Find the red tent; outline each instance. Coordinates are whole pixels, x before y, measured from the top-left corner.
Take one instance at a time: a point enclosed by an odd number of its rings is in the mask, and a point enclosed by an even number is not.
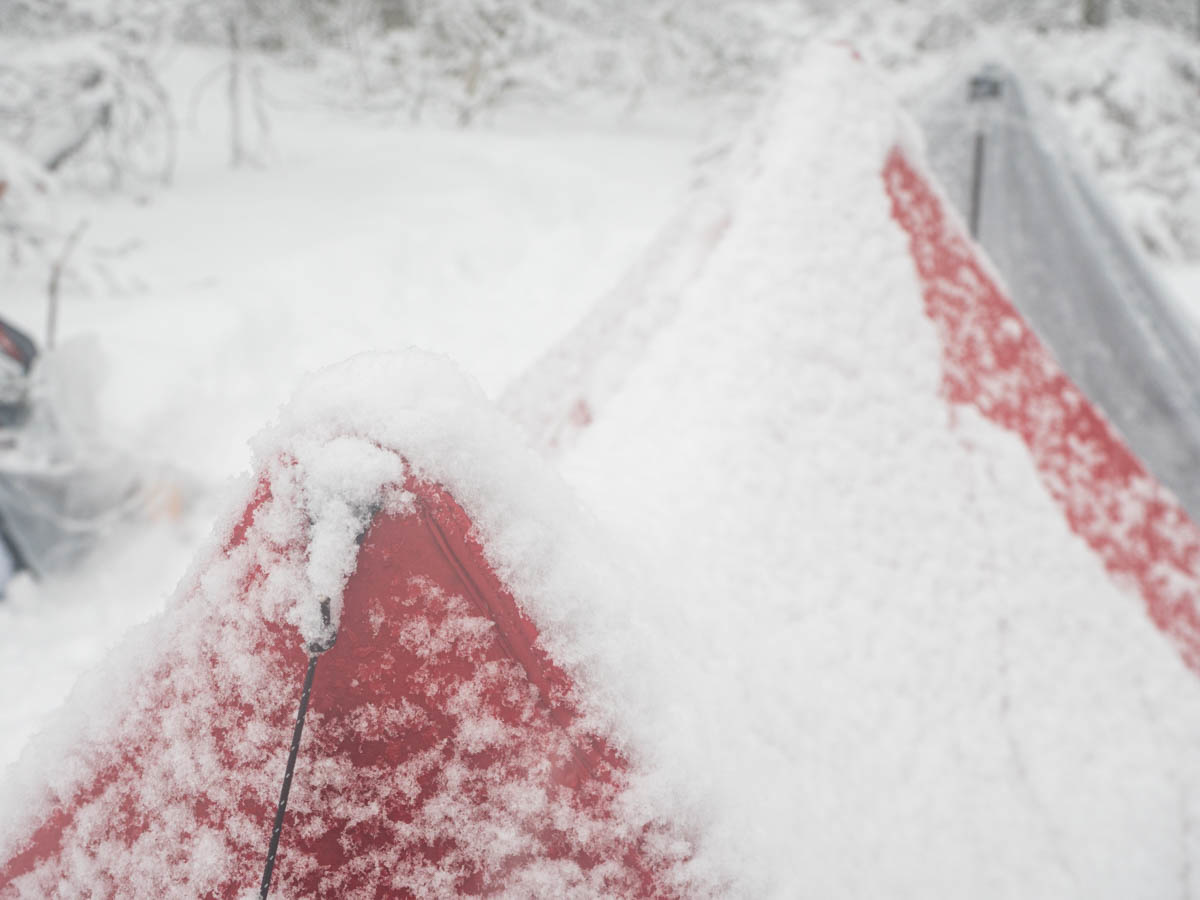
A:
[[[306,671],[315,670],[271,887],[289,897],[375,897],[490,894],[501,888],[532,896],[669,896],[669,857],[649,849],[659,827],[632,827],[613,811],[629,765],[577,712],[574,683],[539,644],[537,628],[492,568],[466,514],[445,489],[412,474],[379,492],[353,560],[335,629],[305,636],[296,625],[268,615],[283,574],[300,568],[317,552],[303,540],[279,543],[280,523],[296,521],[294,465],[284,461],[267,473],[220,549],[191,577],[191,585],[162,619],[126,682],[111,685],[114,707],[50,778],[28,810],[0,865],[0,896],[244,896],[260,886]]]
[[[1200,671],[1200,530],[1177,499],[1132,451],[1098,405],[1078,388],[995,279],[994,270],[920,162],[914,164],[911,153],[897,145],[888,156],[881,174],[895,220],[910,236],[910,249],[928,315],[936,324],[943,346],[946,399],[952,404],[972,404],[996,424],[1022,437],[1042,478],[1070,525],[1094,550],[1114,577],[1137,588],[1154,623],[1171,638],[1192,670]],[[645,347],[672,322],[679,295],[703,275],[703,257],[714,252],[739,210],[718,192],[696,193],[693,212],[670,225],[657,242],[657,268],[643,260],[616,291],[601,300],[583,320],[505,393],[506,409],[541,447],[553,452],[589,427],[639,364]],[[1063,346],[1060,355],[1078,354],[1080,348]]]

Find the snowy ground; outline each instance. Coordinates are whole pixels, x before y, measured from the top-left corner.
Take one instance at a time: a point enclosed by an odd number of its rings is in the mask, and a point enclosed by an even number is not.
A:
[[[135,248],[115,266],[121,289],[64,293],[59,339],[95,341],[108,369],[97,399],[113,440],[151,462],[175,465],[200,484],[200,496],[183,520],[150,524],[112,537],[102,554],[80,572],[38,584],[19,577],[0,609],[0,765],[8,764],[78,678],[127,628],[158,610],[188,566],[230,484],[249,464],[248,440],[264,426],[304,373],[362,351],[417,346],[451,355],[493,396],[616,279],[676,206],[688,183],[699,130],[674,113],[670,127],[579,117],[568,123],[527,116],[515,124],[465,131],[386,125],[301,104],[275,110],[267,164],[234,172],[229,167],[221,96],[209,91],[183,126],[175,185],[147,201],[69,199],[63,216],[89,218],[88,241]],[[41,338],[46,298],[41,283],[25,277],[0,285],[3,314]],[[183,57],[168,72],[183,110],[208,66],[203,59]],[[304,82],[278,77],[268,85],[293,103],[308,91]]]

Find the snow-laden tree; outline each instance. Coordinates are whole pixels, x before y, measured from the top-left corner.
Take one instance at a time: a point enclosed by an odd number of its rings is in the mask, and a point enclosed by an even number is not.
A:
[[[169,173],[173,155],[173,130],[168,100],[153,70],[151,55],[164,38],[168,17],[159,0],[111,0],[107,3],[87,3],[82,0],[20,0],[0,6],[0,75],[5,89],[0,92],[0,138],[22,149],[51,172],[86,178],[93,185],[121,186],[125,183],[164,179]]]
[[[1184,4],[1164,1],[1137,5],[1113,0],[1107,27],[1084,27],[1079,3],[1019,2],[1004,10],[982,1],[957,5],[917,0],[912,3],[870,8],[842,18],[834,33],[858,47],[868,59],[890,71],[897,88],[916,106],[952,72],[961,77],[960,61],[1000,52],[1039,87],[1086,165],[1098,178],[1145,249],[1156,256],[1177,261],[1200,261],[1200,49],[1183,16]]]
[[[590,91],[635,101],[648,89],[661,88],[687,93],[743,90],[760,84],[796,44],[796,33],[809,28],[813,13],[823,8],[821,0],[777,5],[759,0],[696,0],[687,4],[666,0],[416,0],[352,0],[326,21],[331,44],[342,51],[344,85],[354,85],[371,106],[406,109],[417,117],[430,111],[447,112],[464,125],[488,110],[512,101],[553,101]]]
[[[94,189],[146,189],[168,179],[174,155],[174,132],[169,102],[152,66],[152,54],[166,37],[169,19],[159,0],[12,0],[0,4],[0,237],[7,245],[6,262],[38,261],[52,269],[78,233],[78,222],[63,222],[55,208],[60,184],[83,184]]]

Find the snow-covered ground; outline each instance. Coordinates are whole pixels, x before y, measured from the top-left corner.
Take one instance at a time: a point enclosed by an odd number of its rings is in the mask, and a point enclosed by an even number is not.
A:
[[[249,466],[248,440],[268,422],[304,373],[364,351],[417,347],[449,354],[493,395],[576,319],[622,272],[677,205],[690,179],[699,130],[674,111],[670,126],[579,116],[567,122],[528,115],[506,125],[464,131],[385,124],[303,102],[312,84],[278,72],[267,86],[289,102],[272,113],[270,148],[264,166],[230,170],[222,95],[209,90],[181,124],[181,154],[173,186],[146,200],[64,198],[63,220],[87,217],[86,239],[104,247],[132,247],[113,267],[119,289],[64,290],[59,327],[61,344],[89,340],[102,354],[106,371],[96,399],[110,439],[151,464],[168,463],[199,484],[199,496],[182,520],[153,522],[113,536],[83,570],[38,584],[22,575],[0,605],[0,764],[9,763],[74,682],[127,628],[158,610],[186,570],[237,476]],[[0,312],[41,338],[46,305],[44,284],[27,273],[0,285]],[[184,111],[212,60],[185,54],[166,73]]]

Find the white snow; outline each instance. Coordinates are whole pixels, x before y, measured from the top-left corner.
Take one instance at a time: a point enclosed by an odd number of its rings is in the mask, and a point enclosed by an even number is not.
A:
[[[559,329],[544,323],[534,336],[513,323],[512,294],[468,323],[464,284],[480,287],[469,264],[448,293],[462,305],[409,311],[420,337],[464,360],[465,377],[430,355],[365,354],[302,383],[294,403],[256,444],[257,462],[297,499],[266,512],[261,531],[281,545],[313,521],[311,558],[268,557],[281,580],[263,600],[312,634],[314,610],[293,600],[339,590],[347,551],[377,488],[400,478],[393,447],[421,474],[445,485],[474,519],[487,555],[536,622],[553,657],[574,675],[591,721],[612,732],[636,767],[626,813],[633,824],[660,814],[696,840],[686,871],[698,884],[743,897],[1169,897],[1197,890],[1200,685],[1145,616],[1138,598],[1111,583],[1095,555],[1067,528],[1018,439],[944,400],[935,328],[924,314],[905,237],[892,218],[880,174],[887,152],[907,129],[884,85],[842,50],[811,52],[752,129],[735,161],[739,198],[722,240],[648,340],[640,341],[600,414],[562,459],[564,485],[484,398],[529,361]],[[405,243],[368,218],[339,245],[316,241],[233,279],[238,241],[231,240],[219,285],[181,287],[171,315],[143,304],[122,315],[117,301],[78,307],[75,329],[103,326],[116,350],[150,354],[115,380],[134,398],[116,419],[156,453],[181,456],[210,478],[234,471],[233,434],[271,407],[298,370],[359,349],[392,350],[407,322],[392,305],[386,251]],[[42,673],[20,640],[53,619],[54,590],[26,590],[3,628],[17,655],[3,662],[6,685]],[[479,254],[516,235],[499,217],[432,214],[448,228],[478,228]],[[521,244],[534,267],[572,241],[541,241],[532,225]],[[203,594],[223,598],[242,558],[212,569]],[[143,366],[170,358],[177,367],[167,385],[139,386]],[[212,834],[195,836],[197,868],[220,856]],[[206,397],[187,379],[216,372],[228,382]],[[513,249],[499,245],[480,271],[502,273]],[[340,192],[322,196],[321,214],[341,223]],[[535,896],[552,873],[535,871],[521,888]],[[580,256],[557,273],[578,289]],[[231,676],[266,692],[250,665]],[[193,777],[166,761],[161,783]],[[464,738],[487,743],[492,723],[482,722]],[[182,328],[203,346],[191,350],[169,336]],[[543,312],[553,301],[543,296],[519,315]],[[418,269],[430,297],[438,277]],[[357,264],[369,275],[345,291]]]

